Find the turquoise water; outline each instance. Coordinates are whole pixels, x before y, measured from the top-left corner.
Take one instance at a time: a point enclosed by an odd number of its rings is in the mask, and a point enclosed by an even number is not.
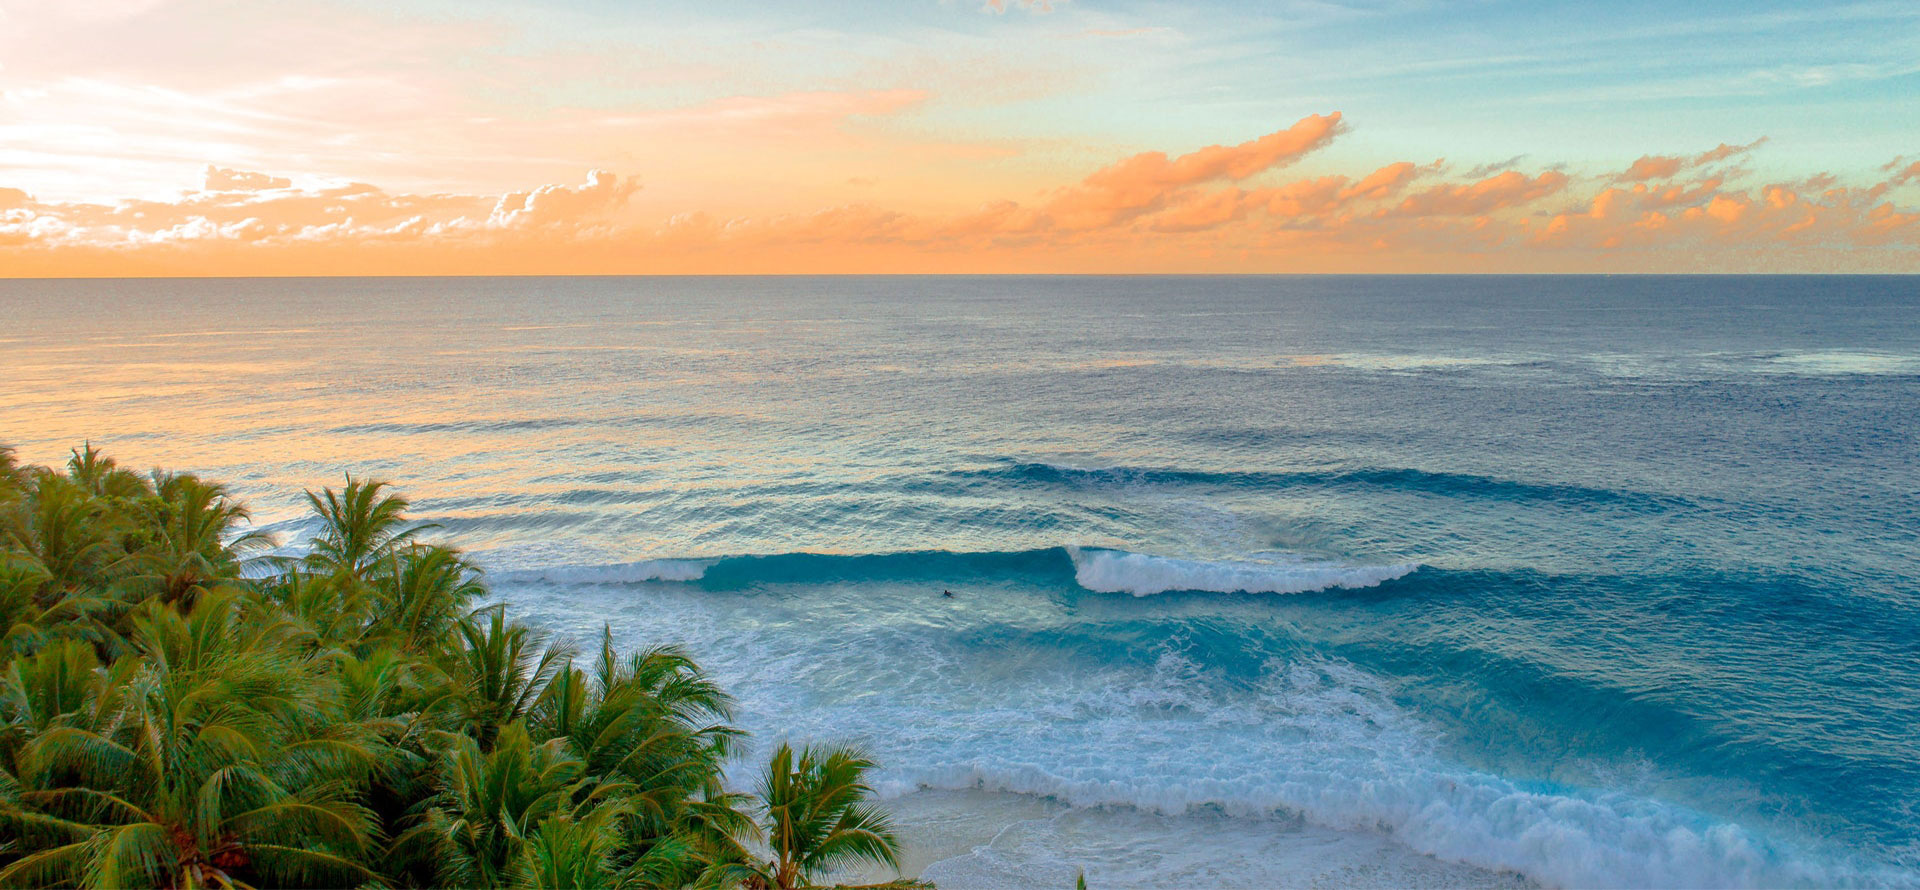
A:
[[[744,697],[744,722],[760,735],[864,740],[887,763],[887,791],[929,837],[957,807],[1004,807],[1010,816],[925,866],[946,887],[1088,877],[1124,884],[1494,882],[1498,871],[1571,887],[1920,885],[1920,279],[1867,277],[1572,278],[905,278],[248,280],[0,283],[0,438],[40,462],[87,438],[129,462],[193,468],[238,483],[264,525],[294,541],[305,531],[296,492],[354,471],[392,478],[489,569],[495,587],[555,633],[586,637],[608,622],[623,644],[683,639]],[[1153,845],[1183,831],[1234,868],[1219,872]]]

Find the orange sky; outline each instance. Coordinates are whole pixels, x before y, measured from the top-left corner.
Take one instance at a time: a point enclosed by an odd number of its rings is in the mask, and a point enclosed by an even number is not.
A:
[[[889,56],[850,72],[765,73],[774,57],[848,39],[797,28],[722,40],[728,51],[646,65],[577,44],[463,62],[508,39],[494,21],[422,24],[362,9],[334,16],[209,15],[210,4],[155,0],[80,0],[65,14],[29,6],[2,10],[13,27],[0,89],[0,276],[986,272],[1293,272],[1816,271],[1920,272],[1920,162],[1894,155],[1836,157],[1832,166],[1809,167],[1792,146],[1819,138],[1748,125],[1682,150],[1662,127],[1618,119],[1664,150],[1593,153],[1567,137],[1567,117],[1537,145],[1496,146],[1508,161],[1448,160],[1487,152],[1486,137],[1471,127],[1417,137],[1340,109],[1339,90],[1278,120],[1210,110],[1204,120],[1131,123],[1110,82],[1128,52],[1108,44],[1165,37],[1172,30],[1080,6],[930,10],[985,18],[991,28],[1047,27],[1086,46],[960,43],[990,75],[1072,72],[1032,87],[970,84],[962,72],[892,43]],[[231,29],[205,66],[180,56],[188,27]],[[1116,120],[1050,127],[1037,102]],[[1175,60],[1207,50],[1197,38],[1158,51]],[[1059,104],[1079,94],[1113,104],[1106,112]],[[669,98],[643,99],[634,84],[661,85]],[[301,37],[333,46],[325,57],[301,50]]]

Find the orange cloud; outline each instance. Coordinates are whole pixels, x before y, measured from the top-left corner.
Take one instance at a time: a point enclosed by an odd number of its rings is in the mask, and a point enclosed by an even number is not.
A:
[[[1446,179],[1442,165],[1397,161],[1366,171],[1282,178],[1284,169],[1337,140],[1343,119],[1332,114],[1311,116],[1256,139],[1172,156],[1155,151],[1127,156],[1028,202],[1001,199],[965,212],[905,211],[871,199],[804,212],[730,215],[684,206],[650,222],[638,213],[639,182],[598,169],[576,184],[548,185],[496,195],[391,192],[365,183],[297,185],[290,178],[209,166],[201,189],[165,201],[131,200],[111,204],[40,201],[21,189],[0,188],[0,272],[9,275],[128,274],[471,274],[673,272],[1177,271],[1466,271],[1505,270],[1754,268],[1756,262],[1870,269],[1920,271],[1920,211],[1893,203],[1894,190],[1920,179],[1920,163],[1889,163],[1878,181],[1848,184],[1830,175],[1742,188],[1720,174],[1690,182],[1584,177],[1552,169]],[[1685,169],[1726,159],[1752,146],[1724,147],[1682,160]]]
[[[1920,179],[1920,161],[1915,161],[1896,171],[1886,182],[1887,187],[1894,187],[1906,184]],[[1892,171],[1899,167],[1901,159],[1897,159],[1882,169]]]
[[[1061,191],[1045,206],[1045,214],[1065,229],[1089,229],[1121,223],[1165,206],[1184,188],[1221,180],[1240,181],[1296,161],[1304,155],[1329,144],[1340,129],[1340,113],[1304,117],[1290,128],[1232,146],[1212,145],[1172,159],[1160,151],[1137,154],[1094,172],[1077,185]]]
[[[481,196],[391,194],[367,184],[295,190],[285,178],[209,168],[206,189],[173,202],[130,201],[115,205],[41,203],[22,192],[0,196],[0,238],[46,250],[81,247],[128,251],[165,244],[184,249],[209,242],[243,243],[264,249],[321,243],[344,244],[408,241],[445,245],[452,242],[497,240],[503,232],[535,233],[557,241],[592,232],[608,214],[620,209],[639,185],[596,170],[583,186],[551,185],[490,200]]]
[[[1389,211],[1382,211],[1383,215],[1410,217],[1445,216],[1478,216],[1530,203],[1555,193],[1566,187],[1569,181],[1567,175],[1554,171],[1544,172],[1532,178],[1516,171],[1508,171],[1470,184],[1436,186],[1411,196]]]
[[[527,192],[511,193],[500,197],[488,219],[488,226],[495,228],[511,228],[568,226],[599,219],[624,207],[639,185],[632,179],[622,180],[609,172],[596,170],[590,173],[586,184],[576,187],[549,185]]]
[[[1351,187],[1343,190],[1340,196],[1342,200],[1352,200],[1364,198],[1385,198],[1395,193],[1420,173],[1419,169],[1411,162],[1398,162],[1383,167],[1371,173]]]
[[[291,187],[291,180],[283,177],[275,177],[260,173],[241,171],[217,167],[209,164],[206,169],[203,188],[207,191],[252,191],[268,189],[282,189]]]
[[[1766,137],[1761,137],[1753,142],[1742,145],[1721,144],[1715,148],[1695,156],[1645,155],[1635,161],[1618,179],[1626,181],[1641,181],[1670,178],[1686,170],[1723,160],[1751,151],[1768,141]]]

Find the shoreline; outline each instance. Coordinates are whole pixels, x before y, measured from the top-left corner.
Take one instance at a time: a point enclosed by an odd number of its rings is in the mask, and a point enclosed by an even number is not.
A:
[[[929,880],[944,890],[994,890],[998,888],[1072,888],[1083,871],[1089,888],[1247,886],[1342,888],[1401,886],[1535,890],[1546,886],[1521,874],[1446,861],[1409,849],[1383,833],[1325,828],[1296,818],[1251,819],[1201,811],[1169,816],[1123,806],[1074,807],[1049,797],[1002,791],[921,789],[886,801],[903,845],[900,877]],[[849,884],[881,882],[894,876],[885,870],[863,869],[834,876]]]

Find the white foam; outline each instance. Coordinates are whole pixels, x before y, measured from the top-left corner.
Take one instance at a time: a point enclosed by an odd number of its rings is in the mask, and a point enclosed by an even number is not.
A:
[[[1519,877],[1441,861],[1409,850],[1378,834],[1325,829],[1298,821],[1250,821],[1208,813],[1167,816],[1126,808],[1069,809],[1008,822],[991,837],[978,837],[966,851],[929,862],[917,875],[946,890],[986,890],[990,888],[1071,887],[1083,872],[1089,885],[1104,888],[1312,887],[1333,890],[1350,888],[1417,887],[1433,890],[1509,887],[1519,890],[1537,886]],[[903,837],[911,844],[930,836],[945,844],[958,814],[929,809],[933,807],[1014,810],[1000,801],[1034,800],[1028,796],[934,791],[891,804]]]
[[[1290,594],[1323,590],[1368,588],[1404,576],[1419,568],[1417,564],[1358,566],[1334,562],[1302,562],[1198,561],[1118,551],[1068,548],[1076,568],[1076,583],[1090,591],[1144,596],[1172,591],[1241,592]]]
[[[1764,371],[1811,376],[1872,375],[1908,375],[1920,373],[1920,356],[1881,352],[1838,350],[1807,350],[1779,355],[1764,361],[1761,366]]]
[[[1206,694],[1194,665],[1169,652],[1144,682],[1133,689],[1083,691],[1068,722],[1094,731],[1088,736],[1066,733],[1052,742],[1088,741],[1086,756],[1061,756],[1039,749],[942,767],[893,769],[878,790],[886,797],[912,793],[917,789],[967,789],[1043,796],[1082,810],[1121,807],[1167,816],[1210,815],[1282,824],[1295,816],[1328,829],[1389,837],[1419,853],[1496,872],[1515,872],[1553,886],[1716,887],[1915,887],[1920,878],[1910,871],[1813,853],[1684,806],[1611,790],[1530,786],[1446,761],[1424,723],[1393,704],[1381,679],[1339,662],[1270,663],[1261,694],[1251,701],[1224,702]],[[1135,738],[1134,764],[1115,763],[1125,738]],[[1119,883],[1155,886],[1151,877]],[[1277,730],[1288,742],[1261,739]]]
[[[683,588],[637,598],[610,587],[528,598],[534,619],[586,634],[609,619],[627,644],[684,640],[740,699],[741,723],[762,747],[778,740],[860,742],[884,764],[873,784],[890,801],[910,801],[927,788],[945,792],[1004,792],[1056,801],[1078,812],[1121,809],[1182,819],[1228,820],[1202,832],[1228,861],[1267,862],[1273,849],[1258,839],[1303,824],[1391,840],[1414,852],[1560,887],[1920,887],[1917,873],[1780,825],[1736,819],[1601,781],[1582,787],[1510,778],[1457,759],[1439,730],[1399,703],[1391,681],[1349,663],[1307,653],[1274,655],[1249,679],[1216,662],[1222,653],[1178,638],[1165,643],[1152,663],[1097,658],[1094,643],[1011,647],[962,629],[1068,621],[1064,605],[1045,598],[970,596],[966,608],[928,610],[925,592],[877,584],[814,586],[752,605]],[[1101,820],[1078,837],[1039,836],[927,869],[953,887],[986,886],[1023,874],[1053,881],[1059,862],[1087,868],[1091,885],[1161,887],[1218,885],[1177,855],[1141,863],[1125,823]],[[1323,877],[1296,870],[1243,886],[1446,884],[1396,867]],[[1376,858],[1357,847],[1330,870]],[[1112,846],[1089,849],[1081,841],[1095,835],[1113,840]],[[753,776],[750,760],[729,774],[742,783]]]
[[[700,580],[706,571],[716,560],[674,559],[653,559],[618,564],[558,566],[501,572],[494,575],[495,581],[542,582],[561,584],[617,584],[656,581],[682,582]]]

